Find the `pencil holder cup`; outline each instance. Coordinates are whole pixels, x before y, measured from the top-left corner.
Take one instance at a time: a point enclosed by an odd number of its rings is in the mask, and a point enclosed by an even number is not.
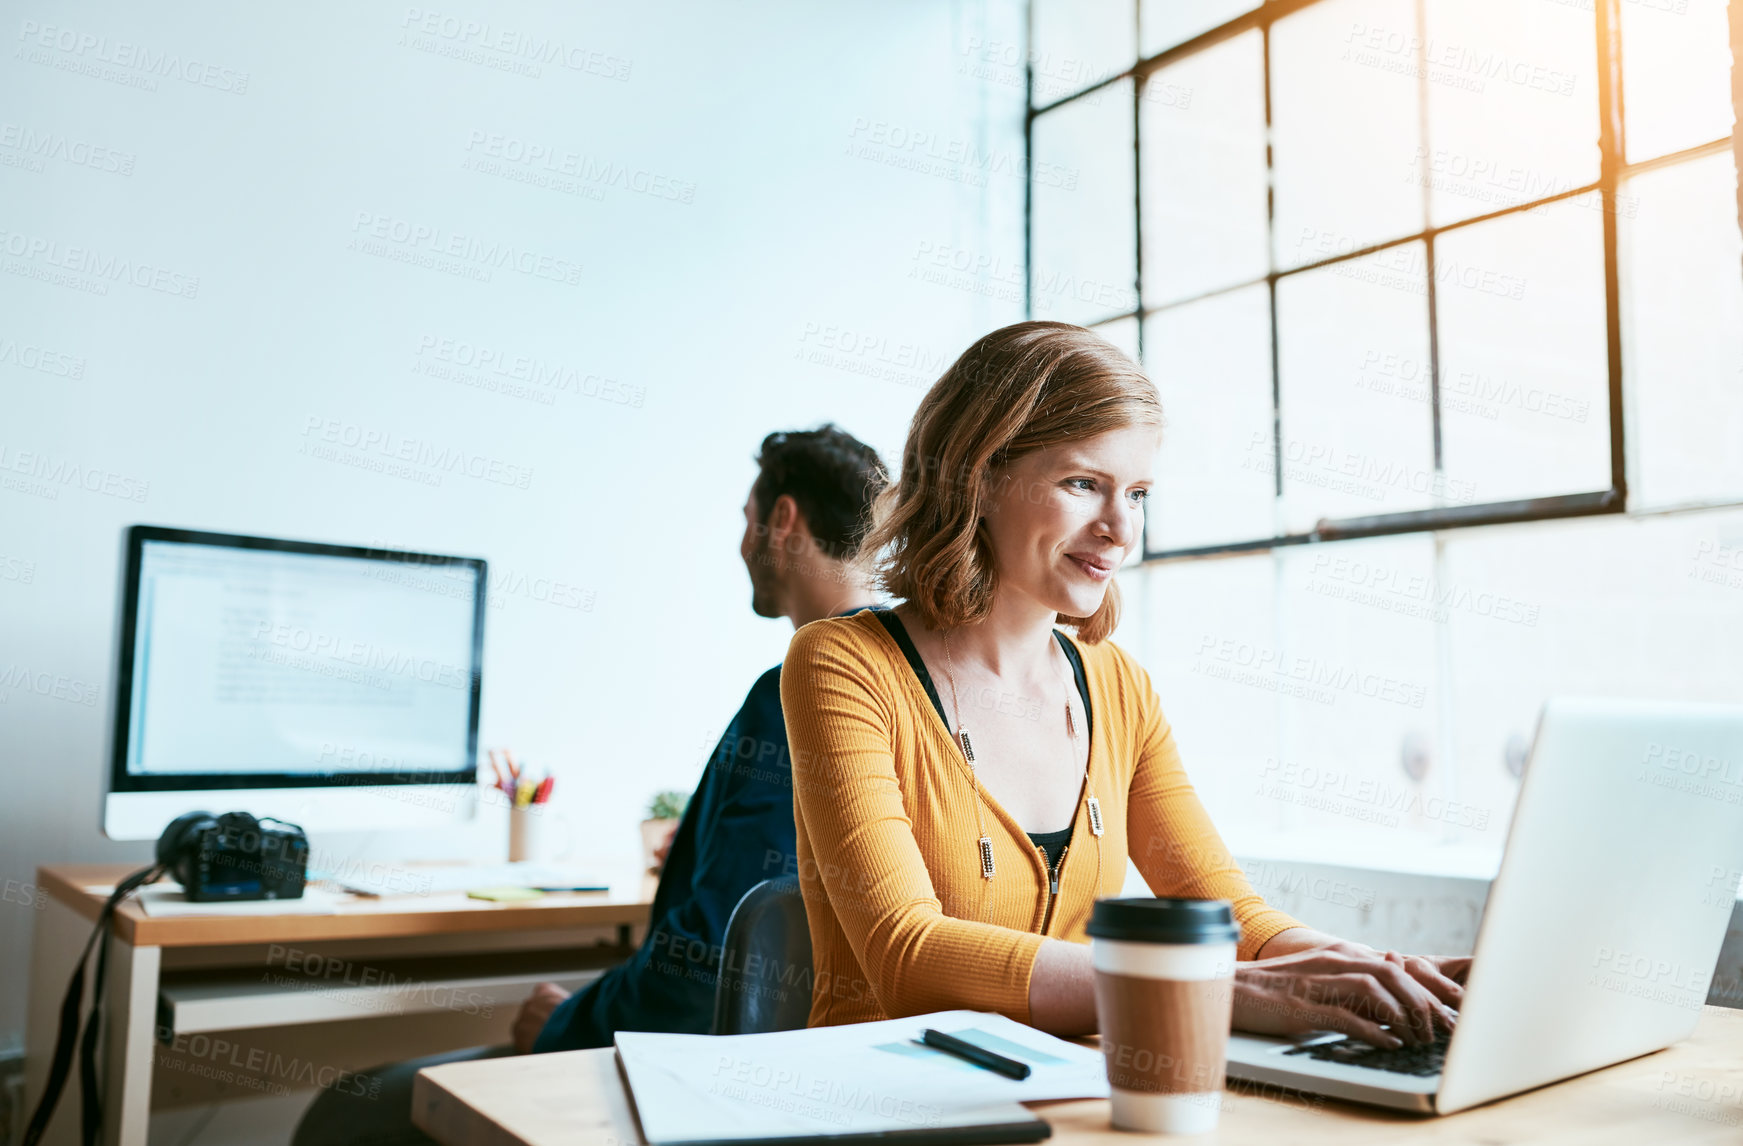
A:
[[[509,833],[508,858],[510,862],[526,862],[542,858],[543,833],[545,816],[542,804],[509,809]]]

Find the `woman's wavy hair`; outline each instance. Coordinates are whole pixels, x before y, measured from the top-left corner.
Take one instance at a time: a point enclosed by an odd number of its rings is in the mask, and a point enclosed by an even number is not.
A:
[[[1094,332],[1065,322],[1029,321],[1001,328],[979,339],[934,383],[915,412],[902,455],[899,480],[885,489],[874,502],[872,524],[860,552],[872,557],[872,574],[879,588],[913,605],[929,629],[958,627],[987,617],[997,588],[997,571],[981,517],[994,488],[995,471],[1035,451],[1133,425],[1163,425],[1157,388],[1132,360]],[[1089,618],[1058,614],[1057,622],[1074,627],[1084,643],[1099,643],[1117,627],[1120,605],[1118,585],[1110,582],[1102,606]]]

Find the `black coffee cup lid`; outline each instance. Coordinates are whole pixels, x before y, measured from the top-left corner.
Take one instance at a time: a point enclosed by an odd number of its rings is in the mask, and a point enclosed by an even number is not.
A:
[[[1231,904],[1225,900],[1134,897],[1101,899],[1095,902],[1087,931],[1091,937],[1120,941],[1183,944],[1238,942],[1241,927],[1233,918]]]

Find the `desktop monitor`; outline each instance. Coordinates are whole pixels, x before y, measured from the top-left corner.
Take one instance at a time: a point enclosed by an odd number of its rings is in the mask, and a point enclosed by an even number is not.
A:
[[[105,802],[104,831],[115,839],[155,839],[176,816],[192,810],[241,811],[288,820],[314,832],[427,827],[470,817],[476,808],[476,755],[487,566],[484,560],[135,525],[127,533],[118,643],[110,789]]]

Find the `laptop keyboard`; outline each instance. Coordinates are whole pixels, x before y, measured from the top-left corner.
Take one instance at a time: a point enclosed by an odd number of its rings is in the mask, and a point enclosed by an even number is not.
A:
[[[1424,1077],[1439,1074],[1443,1067],[1450,1034],[1443,1031],[1435,1043],[1395,1048],[1380,1048],[1354,1039],[1297,1047],[1283,1053],[1289,1055],[1306,1055],[1319,1060]]]

